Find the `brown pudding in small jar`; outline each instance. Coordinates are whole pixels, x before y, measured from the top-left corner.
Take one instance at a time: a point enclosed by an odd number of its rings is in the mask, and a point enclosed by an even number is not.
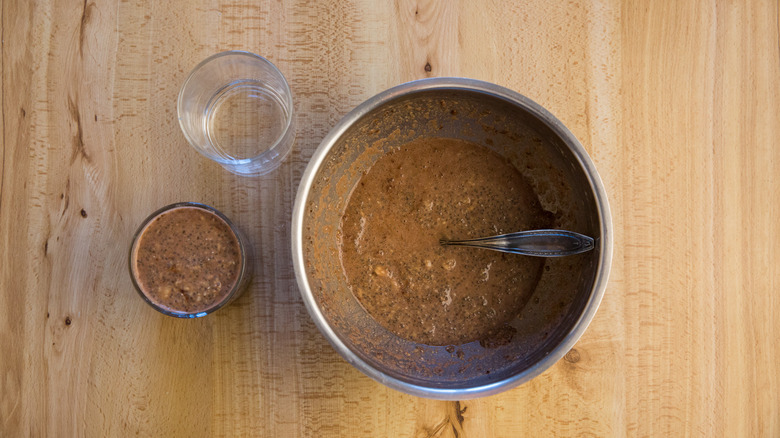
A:
[[[152,214],[139,228],[134,238],[130,252],[130,274],[136,288],[142,297],[155,309],[167,315],[188,318],[204,316],[229,303],[240,294],[249,282],[251,264],[248,255],[248,242],[220,211],[206,205],[186,202],[169,205]]]

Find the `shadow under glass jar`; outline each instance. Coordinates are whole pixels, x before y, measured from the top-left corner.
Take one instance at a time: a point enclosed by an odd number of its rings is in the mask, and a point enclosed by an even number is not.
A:
[[[129,252],[129,272],[137,293],[154,309],[166,315],[182,318],[195,318],[208,315],[235,300],[247,287],[251,279],[253,260],[250,243],[240,230],[222,213],[210,206],[192,202],[182,202],[165,206],[147,217],[135,233]]]

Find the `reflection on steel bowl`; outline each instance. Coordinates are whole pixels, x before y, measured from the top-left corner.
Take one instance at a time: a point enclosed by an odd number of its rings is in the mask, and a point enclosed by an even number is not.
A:
[[[320,144],[302,178],[294,208],[292,224],[293,261],[299,288],[310,315],[325,337],[345,359],[367,375],[392,388],[418,396],[449,400],[467,399],[498,393],[527,381],[544,371],[567,353],[583,333],[596,312],[606,286],[612,255],[612,226],[606,194],[595,167],[578,141],[555,117],[534,102],[514,92],[494,84],[459,78],[434,78],[399,85],[368,100],[344,117]],[[372,317],[352,292],[343,268],[339,245],[342,220],[351,194],[363,176],[382,157],[406,144],[428,138],[450,138],[482,145],[509,162],[531,186],[544,210],[551,213],[555,228],[570,229],[596,238],[596,250],[571,257],[545,259],[538,283],[500,332],[491,337],[458,345],[428,345],[399,337]]]

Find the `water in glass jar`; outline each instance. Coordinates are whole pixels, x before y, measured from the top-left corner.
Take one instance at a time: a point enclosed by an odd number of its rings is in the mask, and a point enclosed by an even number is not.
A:
[[[289,116],[280,95],[259,81],[251,80],[243,80],[231,83],[214,96],[206,107],[204,120],[206,133],[216,153],[226,159],[241,160],[255,157],[269,149],[283,133]]]

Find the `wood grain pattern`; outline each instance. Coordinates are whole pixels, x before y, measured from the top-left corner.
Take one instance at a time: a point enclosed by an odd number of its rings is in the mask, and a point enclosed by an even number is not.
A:
[[[407,437],[622,436],[780,436],[780,306],[777,291],[780,286],[780,143],[780,12],[777,1],[636,2],[612,0],[553,2],[539,0],[482,2],[330,0],[150,2],[138,1],[2,1],[2,168],[0,196],[0,436],[403,436]],[[491,398],[459,402],[438,402],[406,396],[371,381],[342,360],[316,330],[299,297],[291,266],[289,218],[299,178],[319,141],[346,112],[375,93],[410,79],[453,74],[491,81],[526,94],[558,116],[582,142],[595,161],[610,196],[616,239],[613,273],[602,306],[587,332],[566,358],[528,384]],[[231,175],[191,150],[177,127],[175,101],[178,88],[190,69],[205,56],[227,49],[244,49],[267,56],[286,74],[295,96],[297,137],[293,154],[274,174],[249,180]],[[183,322],[157,314],[136,297],[127,274],[127,251],[133,231],[145,216],[162,205],[181,200],[202,201],[222,210],[248,234],[258,255],[255,284],[236,303],[205,319]]]

